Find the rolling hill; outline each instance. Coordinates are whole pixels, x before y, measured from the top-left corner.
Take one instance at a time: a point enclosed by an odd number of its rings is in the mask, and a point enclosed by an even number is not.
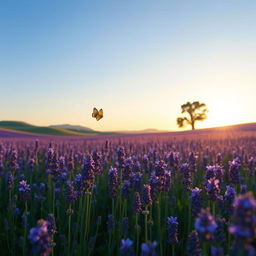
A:
[[[70,136],[75,135],[73,136],[91,135],[95,135],[100,133],[90,129],[86,130],[67,129],[59,127],[55,127],[49,126],[50,127],[39,126],[35,126],[24,122],[14,121],[0,121],[0,128],[7,130],[24,132],[29,133],[37,134],[54,135]]]

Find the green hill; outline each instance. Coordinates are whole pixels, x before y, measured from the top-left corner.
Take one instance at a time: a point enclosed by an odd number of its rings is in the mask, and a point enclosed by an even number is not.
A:
[[[54,135],[64,135],[69,136],[76,135],[74,136],[89,135],[94,135],[99,134],[99,132],[89,131],[81,131],[66,129],[62,128],[58,128],[39,126],[34,126],[24,122],[14,121],[0,121],[0,128],[7,129],[24,132],[39,134]]]

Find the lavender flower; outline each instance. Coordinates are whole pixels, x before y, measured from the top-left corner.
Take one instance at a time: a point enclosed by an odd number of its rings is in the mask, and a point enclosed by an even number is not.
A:
[[[132,188],[133,187],[135,191],[141,191],[142,183],[142,173],[138,172],[134,173],[132,172],[130,175],[130,179],[132,184]]]
[[[141,206],[142,208],[141,198],[139,192],[135,192],[134,196],[133,205],[133,209],[136,213],[140,213],[142,210]]]
[[[221,165],[222,161],[222,154],[220,153],[219,152],[216,156],[216,163],[219,165]]]
[[[81,173],[82,177],[82,182],[85,190],[87,190],[91,189],[93,185],[93,181],[95,177],[94,173],[95,165],[95,164],[90,154],[89,156],[84,158],[84,164],[83,164]]]
[[[198,233],[197,231],[193,230],[190,234],[188,238],[187,250],[187,254],[190,256],[201,256],[201,251],[202,251],[200,247],[200,243]]]
[[[116,168],[111,168],[108,173],[109,185],[110,196],[113,198],[115,198],[117,196],[118,184],[118,173]]]
[[[65,194],[66,202],[67,200],[68,204],[72,204],[75,203],[76,199],[77,199],[77,195],[75,189],[74,191],[74,186],[72,181],[67,181],[66,184],[66,189]]]
[[[74,159],[72,153],[71,154],[69,158],[68,157],[67,170],[70,172],[72,172],[74,169],[75,168],[74,163]]]
[[[207,181],[212,178],[214,178],[216,174],[215,171],[215,166],[206,166],[206,173],[205,177],[206,181]]]
[[[256,165],[256,159],[253,158],[255,157],[250,157],[248,163],[248,165],[250,176],[254,176],[255,175],[256,167],[255,169]]]
[[[180,171],[183,177],[183,183],[186,189],[187,190],[189,191],[192,184],[191,175],[191,171],[189,167],[189,164],[185,163],[182,163],[180,167]]]
[[[169,155],[168,159],[170,167],[174,168],[173,169],[173,171],[177,169],[178,169],[179,164],[180,160],[180,153],[178,152],[171,152]]]
[[[121,242],[120,252],[120,256],[134,256],[133,242],[129,239],[123,239]]]
[[[200,189],[196,187],[197,188],[191,189],[191,193],[190,197],[191,201],[191,212],[194,217],[196,217],[200,211],[202,207],[203,203],[202,201],[202,197],[200,193],[201,193],[202,189]]]
[[[211,255],[214,256],[224,256],[224,249],[223,248],[219,248],[212,246],[211,247]]]
[[[49,246],[52,244],[52,240],[50,234],[49,236],[48,227],[49,223],[46,221],[42,219],[39,219],[37,223],[37,227],[30,229],[29,235],[28,237],[32,245],[32,254],[34,255],[43,256],[47,256],[51,254],[52,248]]]
[[[80,174],[78,174],[75,176],[74,185],[77,195],[77,197],[79,197],[83,195],[84,191],[84,187],[82,181],[82,175]]]
[[[157,242],[153,241],[155,242],[152,242],[148,241],[147,243],[143,243],[141,246],[141,256],[157,256],[158,254],[156,252]]]
[[[7,175],[7,186],[8,190],[12,190],[14,186],[14,177],[12,173],[10,172],[8,172]]]
[[[53,168],[54,164],[53,162],[54,158],[54,152],[53,148],[49,147],[51,148],[48,148],[47,156],[46,167],[46,172],[49,174],[51,174],[51,172],[54,167]]]
[[[143,166],[143,170],[144,169],[146,173],[149,172],[149,159],[147,155],[145,154],[142,159]]]
[[[151,194],[152,198],[156,198],[158,193],[162,191],[163,187],[163,181],[161,177],[156,175],[155,172],[152,172],[150,178]]]
[[[140,172],[141,170],[141,165],[139,161],[135,161],[133,168],[133,170],[136,174],[136,172]]]
[[[123,175],[123,179],[126,180],[128,180],[130,177],[132,172],[133,166],[134,165],[133,161],[131,157],[130,157],[126,159],[124,163]]]
[[[124,148],[122,147],[117,148],[117,152],[116,150],[117,154],[118,166],[120,168],[124,168],[125,164],[124,166],[125,156]]]
[[[9,162],[9,167],[11,172],[15,172],[19,167],[17,160],[18,159],[18,155],[16,150],[12,150],[11,155],[10,164]]]
[[[193,152],[190,152],[189,157],[189,164],[191,172],[194,173],[196,170],[196,159]]]
[[[214,178],[218,179],[220,183],[223,181],[223,175],[224,173],[222,167],[219,165],[214,165],[212,166],[207,166],[206,169],[206,174],[205,179],[208,180],[212,178]]]
[[[212,179],[209,179],[206,185],[206,190],[208,199],[213,201],[217,201],[219,197],[220,190],[219,185],[219,180],[214,178],[210,178]]]
[[[32,157],[29,161],[28,166],[29,171],[32,173],[34,171],[35,165],[35,161]]]
[[[147,184],[143,186],[142,195],[142,202],[143,206],[148,207],[146,206],[150,206],[152,205],[151,192],[151,186]]]
[[[231,249],[233,255],[249,255],[251,248],[250,243],[255,239],[256,235],[256,218],[255,214],[256,208],[256,201],[253,196],[252,192],[248,192],[248,193],[240,195],[235,198],[234,205],[234,212],[232,218],[232,223],[229,228],[229,232],[235,237],[233,245]]]
[[[130,194],[131,186],[131,185],[130,181],[125,180],[122,186],[122,197],[125,197],[123,198],[128,199]]]
[[[23,180],[19,182],[20,187],[19,188],[19,189],[21,200],[25,201],[29,200],[30,194],[30,186],[31,185],[27,184],[27,182]]]
[[[217,227],[217,225],[215,221],[213,216],[210,213],[208,209],[201,209],[200,214],[199,212],[198,216],[195,221],[195,228],[199,234],[199,235],[202,240],[209,241],[213,239],[213,236],[215,231]]]
[[[226,221],[225,219],[221,218],[216,218],[216,222],[217,226],[214,233],[214,241],[219,242],[225,242],[226,240],[224,229],[224,225]]]
[[[48,222],[48,232],[50,236],[54,235],[57,231],[56,227],[56,223],[55,218],[53,214],[48,214],[47,218],[46,218]]]
[[[168,243],[174,244],[178,242],[178,238],[177,236],[178,230],[178,226],[177,217],[172,217],[172,216],[167,218],[167,232],[168,240],[167,238]]]
[[[4,165],[2,159],[0,159],[0,177],[2,177],[3,173]]]
[[[60,187],[56,187],[55,190],[55,197],[56,199],[60,199],[61,197],[61,188]]]
[[[245,194],[247,191],[247,185],[243,184],[241,185],[240,186],[240,192],[241,194]]]
[[[235,184],[239,184],[240,182],[240,163],[239,159],[235,158],[237,159],[235,159],[231,162],[229,162],[229,173],[230,183]]]
[[[101,162],[102,156],[100,152],[98,152],[94,151],[93,154],[92,159],[93,157],[95,172],[96,175],[100,175],[102,172],[102,166]]]
[[[233,187],[228,185],[228,186],[225,187],[227,188],[223,198],[223,209],[225,214],[230,215],[233,213],[233,204],[235,197],[235,191]]]
[[[157,161],[155,165],[155,172],[156,176],[163,176],[166,169],[167,165],[162,159],[161,161]]]

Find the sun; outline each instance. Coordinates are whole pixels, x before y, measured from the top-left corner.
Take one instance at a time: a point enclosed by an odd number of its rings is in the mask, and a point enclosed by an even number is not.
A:
[[[209,111],[207,116],[209,117],[207,119],[204,123],[203,121],[201,127],[208,127],[225,126],[230,125],[237,124],[241,123],[241,120],[243,120],[243,107],[239,104],[232,102],[234,101],[227,102],[229,101],[218,101],[213,104],[208,104],[208,107]]]

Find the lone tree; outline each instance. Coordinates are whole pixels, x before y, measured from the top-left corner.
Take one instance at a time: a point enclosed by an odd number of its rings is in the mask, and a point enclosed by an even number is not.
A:
[[[198,121],[202,121],[206,119],[207,118],[206,113],[208,111],[206,107],[206,104],[202,103],[198,102],[200,101],[196,101],[192,103],[191,102],[187,102],[187,103],[182,105],[181,108],[182,109],[181,113],[183,114],[184,113],[188,115],[186,116],[177,118],[177,123],[180,128],[184,127],[187,124],[191,125],[192,130],[196,129],[195,128],[195,122]]]

